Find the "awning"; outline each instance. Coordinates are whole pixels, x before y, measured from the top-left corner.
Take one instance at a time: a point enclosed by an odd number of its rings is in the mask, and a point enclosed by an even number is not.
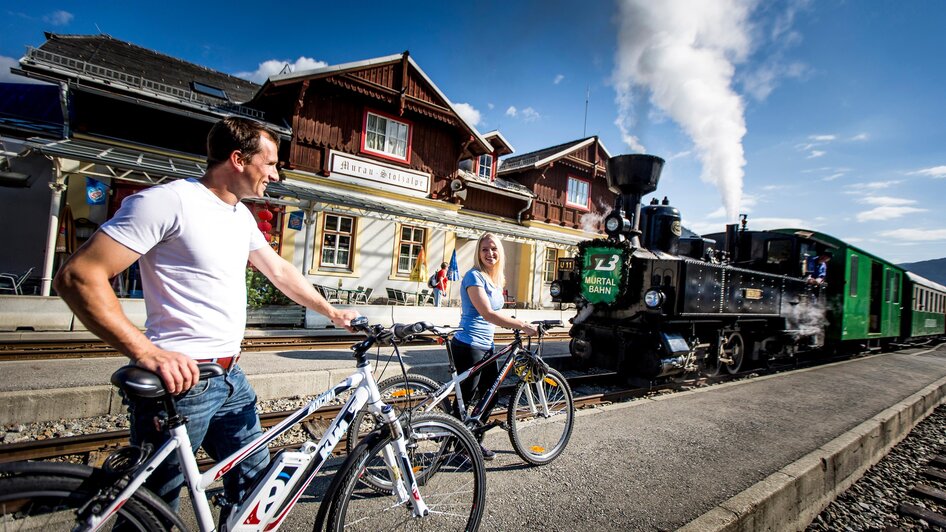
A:
[[[530,244],[544,242],[567,246],[576,246],[583,238],[491,219],[467,213],[460,213],[446,209],[442,210],[413,203],[405,203],[346,190],[335,189],[311,183],[285,181],[268,185],[266,193],[271,197],[289,196],[312,202],[315,210],[327,210],[372,218],[396,221],[414,220],[432,228],[452,231],[464,238],[476,239],[485,232],[491,232],[511,241]]]
[[[187,158],[142,151],[134,148],[117,146],[80,139],[69,139],[56,141],[37,138],[31,138],[24,144],[29,148],[50,156],[80,161],[78,168],[63,169],[63,173],[76,174],[92,177],[106,177],[150,185],[156,185],[171,179],[201,177],[205,171],[205,165]]]

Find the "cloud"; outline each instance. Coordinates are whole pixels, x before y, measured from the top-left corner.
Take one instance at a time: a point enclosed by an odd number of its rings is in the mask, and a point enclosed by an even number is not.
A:
[[[326,62],[313,59],[308,57],[300,56],[297,60],[293,62],[286,60],[271,59],[260,63],[257,70],[252,72],[239,72],[235,74],[238,77],[261,84],[266,82],[268,78],[281,72],[288,66],[290,72],[296,72],[320,68],[327,66]]]
[[[846,174],[843,172],[836,172],[836,173],[823,177],[822,180],[828,182],[833,181],[840,178],[844,176]]]
[[[935,178],[946,178],[946,165],[942,166],[937,166],[906,173],[909,175],[920,175],[929,176]]]
[[[809,154],[806,158],[811,159],[820,157],[824,156],[827,152],[823,150],[811,150]]]
[[[864,141],[868,140],[869,137],[867,133],[861,133],[854,136],[849,140],[854,141]]]
[[[57,10],[42,17],[43,21],[54,26],[64,26],[69,24],[73,19],[75,15],[63,10]]]
[[[565,76],[562,74],[557,74],[554,79],[553,82],[553,84],[557,85],[563,80]]]
[[[685,0],[619,0],[619,19],[618,46],[612,78],[619,110],[615,122],[625,142],[634,149],[640,146],[639,138],[630,132],[635,124],[635,96],[637,91],[646,91],[651,104],[671,118],[692,140],[702,167],[701,179],[717,186],[729,220],[735,220],[738,212],[746,161],[742,141],[746,131],[743,100],[732,88],[736,65],[745,62],[751,51],[751,30],[749,18],[753,3],[742,0],[720,0],[716,2],[692,2]]]
[[[468,123],[474,127],[478,125],[481,119],[481,113],[468,103],[454,103],[453,105],[459,115]]]
[[[491,110],[495,108],[495,105],[492,103],[487,103],[487,106],[489,110]]]
[[[540,119],[541,115],[537,111],[531,107],[527,107],[522,109],[521,113],[524,121],[527,122],[532,122]]]
[[[893,186],[898,184],[902,182],[901,180],[889,180],[887,181],[880,181],[857,184],[856,187],[861,187],[873,190],[885,189]]]
[[[893,240],[915,242],[946,241],[946,229],[932,229],[910,228],[903,228],[892,230],[879,232],[880,236]]]
[[[809,135],[809,139],[816,142],[830,142],[836,140],[837,136],[832,134],[824,134],[820,135]]]
[[[505,112],[505,116],[515,117],[519,114],[515,106],[509,106]]]
[[[743,90],[757,101],[764,101],[775,89],[783,78],[802,78],[808,73],[809,69],[805,64],[797,62],[785,64],[776,59],[742,75],[740,81]]]
[[[19,66],[18,60],[10,57],[0,55],[0,82],[7,83],[38,84],[48,84],[45,82],[24,76],[13,74],[10,69]]]
[[[916,201],[904,198],[899,198],[887,196],[867,196],[857,200],[858,202],[871,205],[886,206],[893,206],[912,205],[917,203]]]
[[[899,218],[908,214],[927,211],[925,209],[906,206],[881,206],[870,210],[858,213],[856,217],[858,222],[875,221],[887,220]]]

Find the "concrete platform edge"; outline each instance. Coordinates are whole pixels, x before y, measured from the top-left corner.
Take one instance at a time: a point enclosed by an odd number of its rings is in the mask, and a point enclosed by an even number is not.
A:
[[[766,530],[802,530],[838,495],[848,488],[884,456],[911,431],[913,427],[944,402],[946,395],[946,376],[852,429],[717,506],[678,530],[688,532],[744,532]]]

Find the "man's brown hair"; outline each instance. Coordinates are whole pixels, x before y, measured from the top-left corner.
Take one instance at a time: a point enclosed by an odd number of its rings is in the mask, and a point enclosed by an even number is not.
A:
[[[251,119],[241,117],[231,116],[218,121],[212,128],[207,137],[207,165],[209,169],[229,159],[231,153],[237,150],[241,152],[243,160],[248,160],[262,149],[260,145],[260,135],[265,133],[279,148],[279,136],[274,130],[262,123]]]

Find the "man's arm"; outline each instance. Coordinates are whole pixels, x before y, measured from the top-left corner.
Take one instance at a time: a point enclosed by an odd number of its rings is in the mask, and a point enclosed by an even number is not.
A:
[[[169,392],[175,394],[185,391],[198,382],[199,374],[196,363],[189,357],[182,354],[159,349],[133,325],[124,313],[108,281],[126,269],[139,258],[139,254],[119,243],[105,233],[99,231],[60,268],[54,281],[55,289],[80,320],[90,331],[144,368],[154,371],[161,376]]]
[[[323,298],[300,272],[291,264],[280,256],[270,246],[265,246],[250,253],[250,262],[272,282],[278,289],[295,302],[328,317],[335,326],[347,328],[350,332],[350,321],[360,315],[357,311],[336,309]]]

